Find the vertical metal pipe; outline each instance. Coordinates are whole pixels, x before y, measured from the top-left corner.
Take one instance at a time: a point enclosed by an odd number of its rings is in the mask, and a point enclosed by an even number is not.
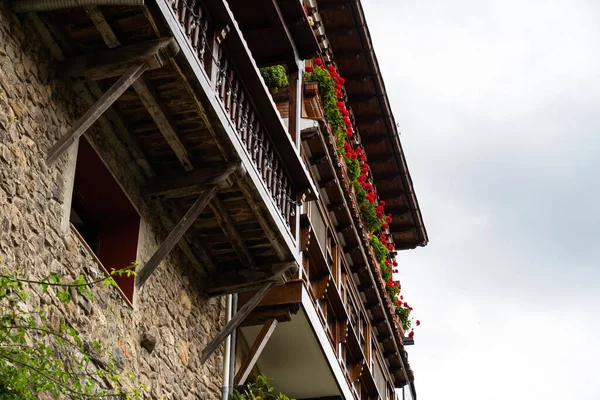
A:
[[[231,339],[230,335],[225,341],[225,348],[223,360],[223,372],[222,395],[222,400],[228,400],[229,396],[230,369],[230,361]],[[232,316],[232,295],[230,294],[226,296],[226,324],[231,320]]]
[[[237,336],[237,329],[231,333],[230,338],[231,342],[230,349],[229,380],[228,384],[230,396],[232,392],[233,394],[235,371],[236,352]],[[237,313],[238,295],[237,293],[232,295],[232,317]]]

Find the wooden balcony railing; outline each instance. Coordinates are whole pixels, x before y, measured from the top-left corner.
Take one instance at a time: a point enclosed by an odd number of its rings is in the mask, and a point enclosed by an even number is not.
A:
[[[196,0],[165,0],[170,4],[200,63],[204,68],[208,76],[214,75],[216,79],[211,79],[211,86],[224,108],[234,130],[243,143],[246,151],[283,219],[289,228],[293,226],[293,221],[296,216],[296,193],[291,183],[291,179],[284,167],[284,163],[277,151],[273,142],[269,136],[251,99],[251,95],[240,78],[234,64],[224,48],[218,45],[218,41],[213,40],[210,33],[210,24],[200,2]],[[216,67],[216,71],[211,70]]]

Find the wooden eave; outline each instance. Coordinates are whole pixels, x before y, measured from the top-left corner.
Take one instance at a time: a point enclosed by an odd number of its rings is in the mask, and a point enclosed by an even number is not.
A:
[[[228,4],[248,45],[256,62],[260,67],[277,64],[285,64],[294,69],[297,68],[295,58],[304,59],[312,58],[319,50],[319,45],[306,16],[301,3],[296,0],[261,0],[251,3],[245,0],[230,0]]]
[[[329,40],[333,53],[333,59],[342,75],[346,80],[345,88],[358,130],[358,136],[362,141],[374,179],[374,183],[378,190],[385,193],[386,209],[400,208],[408,210],[406,214],[396,214],[390,227],[398,250],[407,249],[427,245],[428,238],[399,136],[370,36],[360,1],[332,0],[318,0],[318,11],[322,19],[326,36]],[[397,175],[396,179],[388,178]]]

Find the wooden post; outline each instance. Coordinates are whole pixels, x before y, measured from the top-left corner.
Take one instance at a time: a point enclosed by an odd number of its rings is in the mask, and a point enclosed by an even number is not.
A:
[[[202,364],[214,353],[219,346],[243,321],[261,300],[270,288],[274,285],[274,281],[267,281],[256,293],[235,315],[222,329],[206,347],[203,352],[200,360]]]
[[[234,379],[235,386],[239,386],[244,384],[255,365],[262,352],[275,329],[278,323],[277,319],[272,318],[265,322],[259,334],[255,340],[246,359],[239,370]]]
[[[50,165],[54,163],[72,143],[76,141],[120,96],[120,95],[148,69],[148,65],[144,62],[133,66],[87,111],[71,128],[47,153],[46,164]]]
[[[136,285],[138,289],[142,286],[154,271],[183,236],[217,192],[218,186],[211,186],[200,196],[183,217],[156,251],[148,262],[142,267],[137,276]]]

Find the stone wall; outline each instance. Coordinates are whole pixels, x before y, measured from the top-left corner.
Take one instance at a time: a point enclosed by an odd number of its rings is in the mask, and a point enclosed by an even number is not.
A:
[[[90,279],[103,276],[103,269],[68,224],[68,213],[76,152],[76,145],[54,165],[48,168],[44,162],[44,153],[88,107],[72,83],[56,76],[53,61],[28,21],[18,18],[7,10],[5,1],[0,1],[0,259],[0,264],[12,270],[20,269],[25,277],[32,279],[46,277],[50,271],[60,272],[68,279],[81,273]],[[53,296],[32,297],[33,306],[47,305],[53,318],[67,320],[86,338],[99,340],[105,348],[111,351],[123,368],[130,370],[145,384],[150,387],[148,399],[213,399],[219,397],[222,380],[222,349],[218,350],[205,365],[199,365],[201,351],[224,324],[224,298],[206,299],[198,288],[199,277],[177,247],[148,281],[143,289],[136,293],[133,305],[129,304],[116,289],[95,288],[96,298],[92,303],[77,295],[75,303],[60,304]],[[139,189],[144,175],[112,130],[98,123],[85,135],[122,186],[141,216],[138,262],[146,262],[167,232],[155,216],[167,212],[158,204],[149,204],[141,200]],[[146,332],[157,338],[156,348],[150,353],[140,345],[141,338]]]

